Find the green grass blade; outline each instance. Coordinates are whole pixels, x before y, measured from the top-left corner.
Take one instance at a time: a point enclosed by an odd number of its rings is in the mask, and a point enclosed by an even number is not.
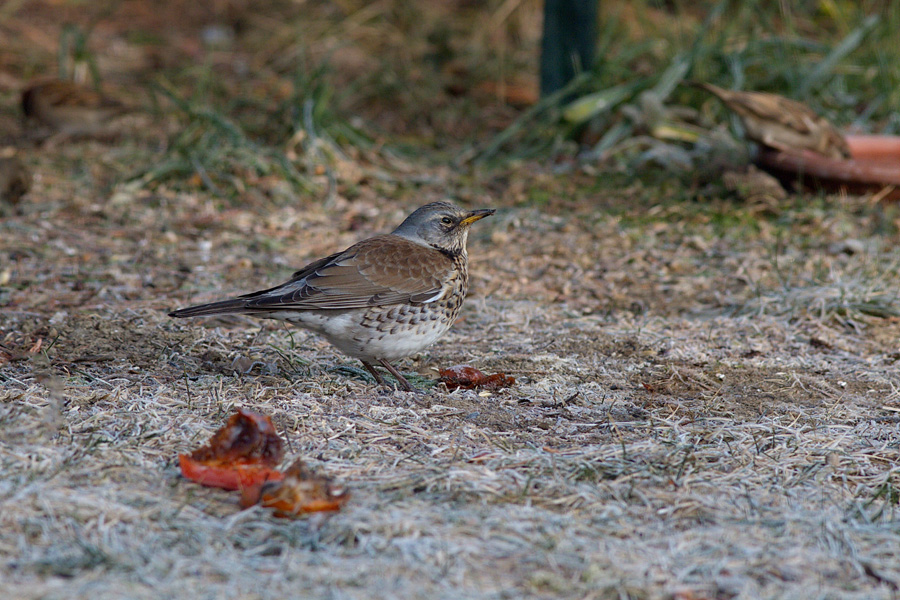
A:
[[[879,22],[879,17],[874,14],[865,19],[862,23],[842,40],[821,62],[817,64],[801,82],[799,90],[801,96],[805,96],[813,89],[821,84],[834,70],[839,63],[861,45],[865,38],[875,27]]]

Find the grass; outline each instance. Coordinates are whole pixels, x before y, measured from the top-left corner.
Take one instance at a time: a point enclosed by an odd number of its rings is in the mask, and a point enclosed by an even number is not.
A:
[[[58,58],[28,31],[70,18],[93,36],[78,43],[103,76],[104,88],[152,106],[144,91],[156,85],[155,112],[115,138],[16,149],[36,175],[32,192],[0,226],[0,277],[0,456],[0,575],[8,598],[312,597],[369,598],[894,598],[900,585],[898,507],[898,245],[897,210],[856,196],[792,193],[761,211],[710,175],[677,173],[649,159],[648,106],[690,105],[712,126],[719,106],[675,85],[682,76],[796,93],[841,121],[891,131],[897,45],[889,36],[899,11],[879,3],[602,3],[601,63],[576,84],[597,113],[580,125],[552,101],[520,113],[477,86],[535,75],[540,3],[498,2],[462,7],[405,2],[306,3],[272,3],[263,10],[211,13],[175,0],[154,7],[169,26],[156,32],[136,3],[123,2],[94,29],[82,4],[37,2],[0,14],[10,33],[3,69],[23,78]],[[428,352],[397,365],[425,394],[377,393],[367,374],[312,333],[246,318],[183,322],[165,316],[172,308],[274,285],[301,265],[395,226],[414,206],[449,196],[466,205],[500,209],[470,236],[470,296],[454,329]],[[340,514],[286,522],[258,509],[241,511],[232,494],[193,485],[179,477],[176,456],[204,442],[238,406],[267,413],[288,443],[287,462],[299,457],[352,490],[352,500]],[[448,390],[436,383],[436,369],[462,363],[516,377],[516,387],[488,394]],[[196,48],[197,34],[211,22],[235,29],[233,48]],[[609,144],[590,158],[572,161],[584,131]],[[3,88],[0,120],[15,130],[14,92]],[[878,13],[883,21],[865,27],[864,16]]]
[[[195,101],[184,100],[168,87],[159,87],[161,91],[172,101],[182,114],[185,122],[167,144],[167,157],[160,163],[135,176],[145,184],[155,184],[160,182],[189,180],[193,176],[210,192],[217,196],[230,196],[236,201],[246,190],[245,181],[277,174],[299,192],[311,192],[315,187],[310,177],[303,175],[284,152],[255,141],[244,131],[221,112]]]
[[[774,272],[780,284],[776,287],[759,286],[755,298],[743,305],[739,311],[749,314],[771,313],[798,318],[806,317],[818,320],[832,319],[852,328],[861,317],[895,318],[900,316],[900,298],[894,285],[894,278],[897,273],[896,257],[863,252],[863,257],[845,260],[849,265],[835,270],[832,259],[820,259],[797,265],[789,260],[787,269],[780,267],[777,257]]]

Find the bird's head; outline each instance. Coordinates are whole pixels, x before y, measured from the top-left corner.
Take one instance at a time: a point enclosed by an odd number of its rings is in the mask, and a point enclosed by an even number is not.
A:
[[[393,233],[416,243],[434,248],[446,253],[456,255],[465,252],[469,226],[476,221],[495,213],[495,209],[464,210],[448,202],[433,202],[419,208],[407,217]]]

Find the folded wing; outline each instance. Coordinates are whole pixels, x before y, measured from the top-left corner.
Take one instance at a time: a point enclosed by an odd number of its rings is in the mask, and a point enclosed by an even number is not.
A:
[[[449,281],[453,271],[453,259],[436,250],[428,249],[398,236],[384,235],[367,239],[341,252],[311,263],[295,273],[289,281],[273,288],[252,293],[230,300],[175,311],[172,316],[183,317],[234,312],[249,313],[290,310],[338,310],[404,303],[425,303],[437,300],[443,293],[445,283]]]

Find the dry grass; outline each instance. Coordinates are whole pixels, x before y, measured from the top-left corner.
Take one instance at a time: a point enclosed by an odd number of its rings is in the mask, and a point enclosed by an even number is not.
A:
[[[896,210],[856,198],[797,195],[763,214],[714,190],[701,199],[677,184],[584,169],[561,174],[542,164],[462,173],[417,162],[403,163],[388,151],[348,148],[330,196],[323,176],[304,171],[315,191],[299,193],[284,174],[267,175],[225,200],[189,177],[167,183],[128,181],[129,173],[167,159],[152,140],[167,138],[180,117],[174,110],[160,118],[160,131],[20,151],[38,176],[22,207],[0,224],[0,558],[5,598],[524,598],[897,598],[900,575],[895,549],[900,545],[900,381],[895,289],[900,283]],[[166,318],[167,309],[275,283],[308,260],[392,227],[413,207],[451,194],[466,204],[500,208],[470,239],[472,289],[458,326],[425,355],[401,363],[429,392],[380,394],[349,360],[309,333],[241,318],[183,322]],[[288,443],[288,461],[299,455],[352,490],[353,499],[339,515],[282,521],[258,509],[239,511],[234,495],[181,480],[175,457],[205,441],[238,405],[270,414]],[[488,395],[424,385],[442,367],[463,362],[516,376],[518,386]]]

